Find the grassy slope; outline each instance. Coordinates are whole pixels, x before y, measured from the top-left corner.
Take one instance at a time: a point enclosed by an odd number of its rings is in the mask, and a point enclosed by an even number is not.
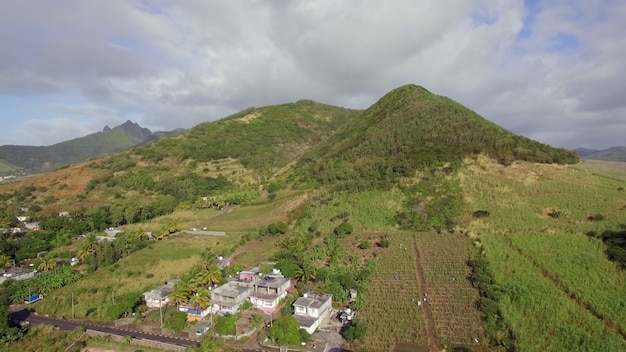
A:
[[[2,160],[0,160],[0,173],[10,173],[16,170],[15,168],[6,162]]]
[[[182,234],[160,241],[121,260],[113,266],[106,267],[86,276],[78,282],[62,288],[50,294],[33,308],[40,312],[58,316],[71,316],[71,295],[74,294],[75,308],[75,314],[77,318],[86,317],[93,320],[101,320],[101,311],[109,305],[115,295],[119,296],[128,293],[134,293],[141,294],[171,279],[178,278],[199,262],[201,252],[206,248],[212,248],[217,252],[222,251],[227,247],[229,239],[215,236],[196,236]]]
[[[462,172],[463,185],[468,206],[466,219],[471,230],[480,235],[486,256],[489,260],[497,282],[502,289],[501,310],[516,335],[519,350],[625,350],[626,342],[615,327],[626,327],[626,295],[621,288],[626,280],[626,274],[606,259],[604,245],[597,239],[583,233],[614,230],[626,222],[623,193],[617,190],[624,182],[612,178],[600,177],[587,170],[574,167],[561,167],[518,163],[506,168],[484,159],[468,163]],[[477,209],[490,211],[491,216],[478,220],[472,220],[469,214]],[[604,214],[604,221],[587,221],[587,215]],[[547,215],[559,211],[561,215],[556,218]]]

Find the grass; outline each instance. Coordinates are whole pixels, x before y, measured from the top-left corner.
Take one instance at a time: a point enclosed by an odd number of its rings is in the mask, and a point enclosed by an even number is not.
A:
[[[626,180],[626,162],[610,161],[592,160],[586,159],[588,160],[583,160],[581,164],[575,166],[584,170],[589,170],[592,172],[599,172],[600,175],[607,175],[613,176],[622,180]]]
[[[140,350],[146,352],[157,352],[170,351],[165,349],[160,349],[153,347],[147,347],[149,346],[127,344],[122,342],[117,341],[113,341],[104,337],[89,337],[86,342],[86,346],[88,351],[99,352],[108,352],[112,351],[119,352],[134,352]]]
[[[2,351],[9,352],[37,351],[58,352],[66,351],[66,349],[76,341],[84,332],[83,330],[77,329],[70,331],[61,330],[49,325],[32,325],[28,327],[28,331],[24,338],[21,339],[15,343],[2,346]]]
[[[381,191],[375,190],[367,192],[351,193],[342,193],[338,194],[324,191],[317,191],[311,195],[310,206],[303,214],[298,225],[300,230],[305,230],[313,224],[323,233],[329,233],[345,220],[352,224],[355,232],[387,232],[395,223],[394,218],[397,211],[401,209],[404,194],[400,191],[396,189],[389,191]]]
[[[78,282],[60,289],[50,294],[34,307],[39,312],[57,316],[71,317],[71,298],[74,294],[75,312],[75,318],[88,318],[92,320],[102,320],[103,312],[112,302],[114,297],[129,293],[141,294],[159,285],[168,280],[181,277],[199,262],[200,254],[205,248],[212,248],[216,253],[225,250],[232,242],[229,237],[221,237],[183,234],[170,237],[162,241],[156,242],[151,245],[124,258],[112,266],[101,268],[95,272],[87,275]]]
[[[623,289],[626,275],[606,258],[604,245],[600,240],[588,237],[586,233],[601,233],[607,230],[617,230],[626,220],[624,193],[619,189],[625,185],[619,178],[579,166],[553,166],[518,162],[507,168],[481,158],[466,162],[461,177],[467,205],[464,222],[489,260],[497,285],[501,288],[500,307],[505,319],[515,333],[518,350],[564,350],[577,351],[600,350],[626,350],[626,341],[618,331],[626,325],[626,293]],[[490,215],[480,219],[472,219],[471,212],[485,209]],[[600,221],[589,221],[588,216],[600,214],[605,218]]]

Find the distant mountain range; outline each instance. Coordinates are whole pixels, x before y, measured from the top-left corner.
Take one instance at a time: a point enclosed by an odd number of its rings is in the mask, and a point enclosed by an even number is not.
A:
[[[617,146],[602,150],[597,150],[585,148],[578,148],[573,151],[577,152],[583,160],[584,159],[598,160],[609,161],[615,161],[626,162],[626,146]]]
[[[129,120],[122,124],[113,128],[106,125],[102,131],[49,146],[30,146],[8,145],[0,146],[0,171],[9,172],[13,170],[23,170],[29,172],[43,172],[71,164],[88,160],[92,158],[125,150],[145,143],[181,133],[186,130],[180,129],[169,132],[153,132]]]

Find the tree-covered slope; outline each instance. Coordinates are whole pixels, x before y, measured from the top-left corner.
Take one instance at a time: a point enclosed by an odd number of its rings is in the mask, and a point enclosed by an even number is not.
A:
[[[393,90],[369,108],[361,115],[306,156],[299,165],[296,175],[327,184],[338,183],[355,186],[355,181],[361,182],[359,188],[374,186],[390,186],[403,176],[412,176],[417,170],[449,162],[456,163],[469,155],[486,154],[507,164],[514,160],[523,160],[547,163],[573,163],[578,161],[578,156],[572,151],[554,148],[515,134],[487,120],[453,100],[432,94],[422,87],[408,85]]]
[[[320,104],[306,99],[295,103],[248,109],[218,121],[203,123],[193,128],[179,138],[169,138],[136,149],[135,153],[148,161],[157,163],[167,158],[173,158],[179,161],[190,160],[201,162],[230,158],[239,160],[244,167],[255,170],[261,174],[268,176],[296,159],[311,147],[317,145],[340,126],[357,115],[358,111]]]
[[[43,171],[86,160],[95,157],[128,149],[141,143],[152,135],[151,131],[127,120],[124,124],[113,128],[105,127],[103,131],[49,146],[28,146],[8,145],[0,146],[0,158],[12,165],[32,171]]]

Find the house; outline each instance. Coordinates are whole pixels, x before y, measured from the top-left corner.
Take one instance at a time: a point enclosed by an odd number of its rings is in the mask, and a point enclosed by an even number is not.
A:
[[[253,288],[251,284],[245,282],[231,281],[216,288],[211,291],[211,301],[213,305],[212,311],[222,315],[225,314],[236,314],[242,303],[246,301],[248,296],[253,292]]]
[[[28,216],[17,216],[16,218],[18,221],[19,222],[23,223],[29,220],[31,218]]]
[[[170,301],[170,296],[174,289],[174,286],[181,280],[168,280],[165,284],[158,287],[150,291],[145,292],[143,295],[147,306],[151,308],[158,308],[167,306]]]
[[[0,285],[5,281],[10,279],[19,281],[22,280],[26,280],[34,277],[37,270],[18,267],[12,267],[5,269],[0,269]]]
[[[293,304],[294,310],[293,317],[297,320],[300,325],[300,328],[305,329],[309,334],[313,334],[315,331],[321,324],[323,320],[329,317],[332,307],[332,295],[328,294],[321,294],[305,293],[303,297],[298,298]]]
[[[221,270],[230,265],[230,261],[229,259],[222,256],[218,256],[215,261],[216,264],[219,269]]]
[[[280,300],[286,297],[287,291],[291,286],[291,280],[280,275],[268,275],[253,283],[253,291],[250,295],[249,298],[252,304],[258,309],[266,313],[272,313],[278,306]]]
[[[252,270],[248,271],[242,271],[239,273],[238,280],[244,282],[252,282],[258,279],[257,275],[258,273],[258,271]]]
[[[69,217],[70,214],[68,213],[70,212],[64,211],[60,212],[58,214],[59,217]]]
[[[106,228],[105,232],[108,237],[115,237],[118,233],[122,233],[125,231],[121,229],[118,229],[111,227],[107,229]]]
[[[198,322],[203,321],[205,317],[211,313],[211,305],[205,309],[198,307],[194,307],[187,304],[182,304],[178,306],[178,310],[187,314],[187,322],[191,322],[194,321]]]
[[[34,222],[28,222],[24,223],[24,227],[29,230],[35,231],[39,231],[42,229],[37,221]]]
[[[23,212],[27,212],[29,211],[29,207],[20,207],[20,211]]]

